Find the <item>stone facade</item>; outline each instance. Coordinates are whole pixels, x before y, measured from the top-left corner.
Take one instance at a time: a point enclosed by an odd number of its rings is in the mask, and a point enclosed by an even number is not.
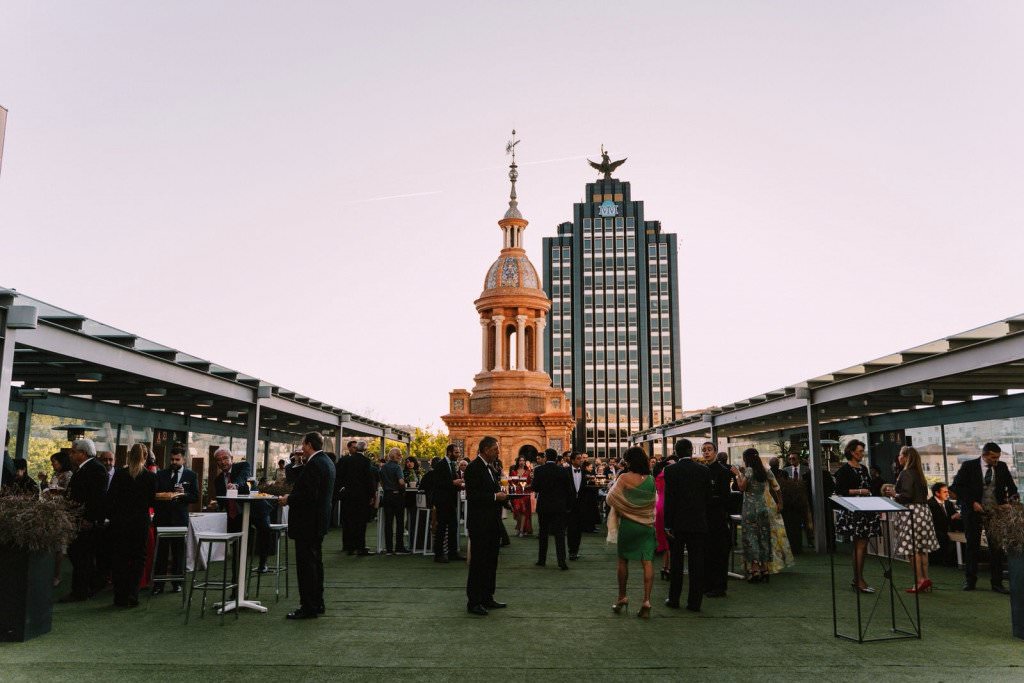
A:
[[[536,271],[522,247],[522,233],[528,223],[518,211],[515,192],[516,167],[514,160],[511,168],[512,192],[509,209],[499,222],[503,235],[503,247],[498,258],[487,271],[482,294],[474,303],[480,317],[481,339],[481,359],[473,390],[457,389],[450,392],[449,413],[441,417],[448,428],[450,440],[466,455],[473,456],[483,436],[493,436],[499,440],[501,460],[506,467],[514,461],[521,448],[528,445],[539,449],[554,448],[560,452],[569,448],[575,422],[570,411],[570,404],[563,391],[552,387],[551,378],[544,370],[544,330],[551,303],[542,289]]]

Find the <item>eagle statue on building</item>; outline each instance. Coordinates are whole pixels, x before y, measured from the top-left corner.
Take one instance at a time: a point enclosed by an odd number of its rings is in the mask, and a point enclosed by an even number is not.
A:
[[[608,153],[602,144],[601,149],[601,155],[602,161],[599,163],[587,159],[589,165],[600,173],[603,173],[603,179],[607,180],[611,180],[611,173],[625,162],[627,158],[615,161],[611,161]]]

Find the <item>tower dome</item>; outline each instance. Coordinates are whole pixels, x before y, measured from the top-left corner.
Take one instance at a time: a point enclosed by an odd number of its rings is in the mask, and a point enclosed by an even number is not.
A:
[[[517,255],[507,254],[503,252],[488,270],[484,285],[484,291],[502,288],[517,288],[540,289],[540,281],[536,269],[525,254]]]

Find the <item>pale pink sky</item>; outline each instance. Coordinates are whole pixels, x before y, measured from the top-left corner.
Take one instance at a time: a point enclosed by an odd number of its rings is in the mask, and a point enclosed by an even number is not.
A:
[[[1024,87],[1024,5],[1017,3],[685,2],[434,3],[3,2],[0,12],[0,104],[10,109],[0,186],[0,284],[382,421],[439,425],[450,388],[471,386],[478,363],[478,327],[472,303],[501,244],[497,225],[508,201],[503,145],[513,125],[521,132],[520,208],[531,222],[525,246],[540,268],[540,240],[566,219],[594,174],[581,159],[534,163],[597,154],[600,145],[629,160],[617,173],[646,204],[646,215],[679,235],[684,408],[726,403],[1024,311],[1019,271],[1024,245]]]

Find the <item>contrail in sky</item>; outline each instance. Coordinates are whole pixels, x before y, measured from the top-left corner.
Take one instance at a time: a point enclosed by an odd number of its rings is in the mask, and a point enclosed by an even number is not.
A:
[[[415,197],[442,194],[443,190],[438,190],[436,191],[429,191],[413,193],[392,195],[356,200],[345,202],[347,204],[353,204],[374,202],[394,199]]]

